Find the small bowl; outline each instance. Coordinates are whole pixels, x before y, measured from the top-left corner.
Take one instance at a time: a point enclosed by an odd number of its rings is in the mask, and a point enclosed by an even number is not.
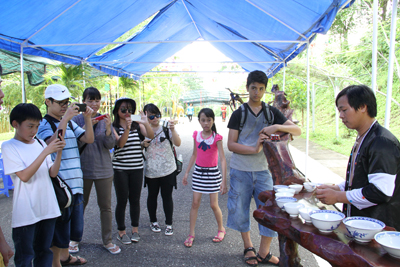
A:
[[[304,204],[295,202],[288,202],[290,203],[286,203],[283,205],[285,210],[290,216],[291,217],[298,217],[299,211],[300,208],[304,208]]]
[[[293,193],[294,196],[295,192],[295,189],[285,188],[282,188],[278,189],[277,193]]]
[[[382,231],[386,225],[382,222],[378,220],[372,218],[366,217],[347,217],[343,221],[350,236],[351,237],[360,242],[370,242],[378,232]]]
[[[387,252],[393,257],[398,258],[400,258],[400,232],[392,231],[384,231],[386,232],[382,232],[375,234],[374,238],[384,249]]]
[[[309,213],[312,211],[317,210],[319,210],[319,208],[315,207],[303,207],[305,208],[301,208],[300,207],[299,212],[301,216],[305,221],[307,223],[312,223]]]
[[[343,213],[335,211],[329,210],[315,210],[309,213],[311,218],[312,223],[320,232],[325,233],[329,233],[338,228],[341,222],[345,217]]]
[[[303,186],[304,185],[296,184],[292,184],[294,185],[289,185],[290,190],[291,189],[294,189],[295,190],[295,194],[297,194],[302,190]]]
[[[317,186],[321,185],[320,183],[306,182],[304,184],[303,182],[304,188],[305,188],[307,192],[311,192],[314,191]]]
[[[275,191],[276,193],[278,190],[279,189],[284,188],[288,189],[286,188],[290,188],[286,185],[274,185],[273,188]]]
[[[293,197],[294,195],[294,191],[293,193],[289,192],[277,192],[276,194],[275,192],[275,197]]]
[[[278,197],[280,198],[276,198],[275,200],[278,206],[279,207],[283,209],[284,209],[284,204],[290,202],[297,202],[297,199],[292,197]]]

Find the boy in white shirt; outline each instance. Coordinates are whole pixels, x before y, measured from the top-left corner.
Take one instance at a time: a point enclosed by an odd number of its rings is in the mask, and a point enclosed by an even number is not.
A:
[[[60,166],[62,150],[66,144],[63,138],[53,140],[48,146],[44,141],[34,138],[37,132],[42,116],[39,109],[34,104],[24,104],[22,103],[13,108],[10,114],[10,120],[11,124],[15,130],[15,134],[14,138],[3,143],[1,147],[3,158],[5,174],[10,175],[14,184],[12,224],[12,233],[15,249],[15,266],[31,266],[33,261],[33,266],[51,266],[53,255],[50,249],[54,233],[54,229],[57,217],[61,215],[57,200],[51,180],[51,177],[56,177]],[[54,162],[51,159],[50,154],[58,152]]]

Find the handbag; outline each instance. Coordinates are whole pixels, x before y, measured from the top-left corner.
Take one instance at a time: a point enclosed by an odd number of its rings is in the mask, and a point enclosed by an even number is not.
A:
[[[176,173],[177,175],[182,171],[183,167],[183,161],[182,159],[178,159],[177,156],[175,147],[170,139],[169,134],[169,129],[165,127],[163,127],[163,130],[167,139],[169,140],[171,147],[171,148],[173,152],[176,164]]]
[[[51,179],[55,193],[61,213],[67,208],[70,207],[73,201],[73,196],[71,188],[65,182],[62,178],[57,175],[55,178],[51,177]],[[45,148],[44,147],[40,140],[35,136],[35,138],[43,148]]]

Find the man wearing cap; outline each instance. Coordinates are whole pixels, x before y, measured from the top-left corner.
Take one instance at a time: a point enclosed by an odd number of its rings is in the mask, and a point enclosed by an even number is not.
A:
[[[66,222],[61,219],[61,216],[57,221],[53,241],[53,266],[70,265],[80,265],[88,262],[84,259],[79,257],[72,257],[69,253],[69,244],[71,240],[77,243],[81,242],[83,231],[83,175],[81,169],[78,145],[77,140],[86,143],[94,143],[94,137],[91,119],[91,115],[93,111],[90,107],[86,107],[86,111],[83,114],[86,127],[86,131],[70,120],[75,116],[79,114],[79,106],[70,103],[71,94],[65,86],[58,84],[52,84],[45,89],[45,103],[47,107],[47,114],[40,124],[37,135],[48,144],[57,138],[57,132],[62,129],[66,143],[62,153],[60,169],[58,174],[70,187],[74,196],[74,202],[63,214],[63,216],[70,216],[70,220]],[[51,156],[55,159],[55,153]],[[80,250],[76,248],[76,253]]]

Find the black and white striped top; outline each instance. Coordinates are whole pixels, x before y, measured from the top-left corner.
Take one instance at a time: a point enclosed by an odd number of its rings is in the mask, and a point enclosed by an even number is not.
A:
[[[112,161],[114,169],[122,170],[126,170],[143,169],[143,158],[142,149],[140,143],[141,143],[137,129],[131,129],[128,139],[124,147],[121,148],[117,146],[114,152],[114,156]],[[120,137],[125,131],[123,127],[119,127],[117,132]]]

